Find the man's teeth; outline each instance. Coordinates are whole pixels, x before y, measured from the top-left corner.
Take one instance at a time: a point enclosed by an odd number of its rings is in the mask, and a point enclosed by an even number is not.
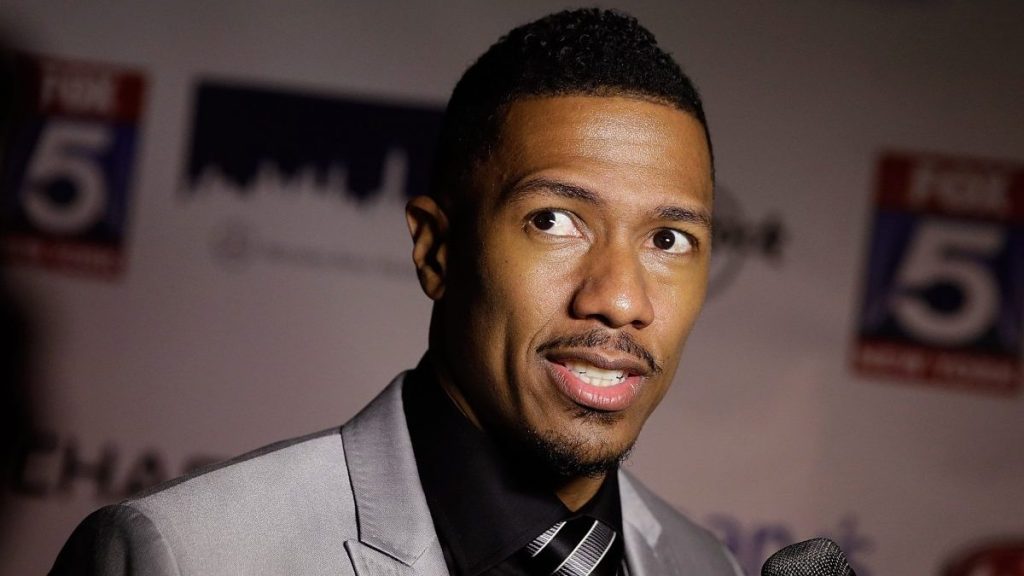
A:
[[[607,370],[601,369],[586,363],[578,362],[567,362],[564,366],[568,369],[581,380],[590,385],[601,387],[607,387],[620,384],[626,379],[626,371],[612,370]]]

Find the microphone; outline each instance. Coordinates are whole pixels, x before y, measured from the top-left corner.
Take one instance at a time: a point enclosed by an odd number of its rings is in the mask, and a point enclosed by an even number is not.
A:
[[[769,557],[762,567],[761,576],[856,576],[849,564],[843,552],[835,542],[827,538],[816,538],[786,546]]]

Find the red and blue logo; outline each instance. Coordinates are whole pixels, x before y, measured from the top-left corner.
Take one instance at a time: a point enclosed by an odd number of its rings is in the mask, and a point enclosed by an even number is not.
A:
[[[857,371],[868,376],[889,376],[987,392],[1008,393],[1019,390],[1022,380],[1022,355],[1024,336],[1024,164],[927,154],[888,153],[882,156],[878,169],[874,216],[853,363]]]
[[[3,210],[7,235],[3,243],[7,260],[95,276],[116,277],[124,270],[124,245],[128,220],[129,201],[145,82],[139,73],[104,65],[26,55],[18,61],[14,116],[3,168]]]

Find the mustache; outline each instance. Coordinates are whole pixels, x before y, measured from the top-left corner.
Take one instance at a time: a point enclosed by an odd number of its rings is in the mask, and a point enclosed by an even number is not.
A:
[[[610,333],[605,330],[595,329],[579,334],[557,337],[540,345],[537,349],[538,354],[551,350],[571,348],[611,348],[631,355],[645,363],[652,374],[659,374],[664,370],[656,360],[653,354],[628,333],[622,332]]]

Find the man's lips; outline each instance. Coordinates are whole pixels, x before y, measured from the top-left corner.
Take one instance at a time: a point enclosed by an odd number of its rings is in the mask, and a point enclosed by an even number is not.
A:
[[[596,368],[607,371],[618,371],[637,376],[649,376],[651,371],[647,364],[642,360],[615,350],[607,351],[595,349],[565,349],[548,351],[543,355],[548,361],[562,365],[573,363],[588,364]]]
[[[618,354],[610,356],[589,350],[546,354],[547,366],[554,382],[561,392],[577,404],[601,411],[619,411],[628,408],[637,397],[643,382],[650,371],[644,363],[631,357],[624,357]]]

